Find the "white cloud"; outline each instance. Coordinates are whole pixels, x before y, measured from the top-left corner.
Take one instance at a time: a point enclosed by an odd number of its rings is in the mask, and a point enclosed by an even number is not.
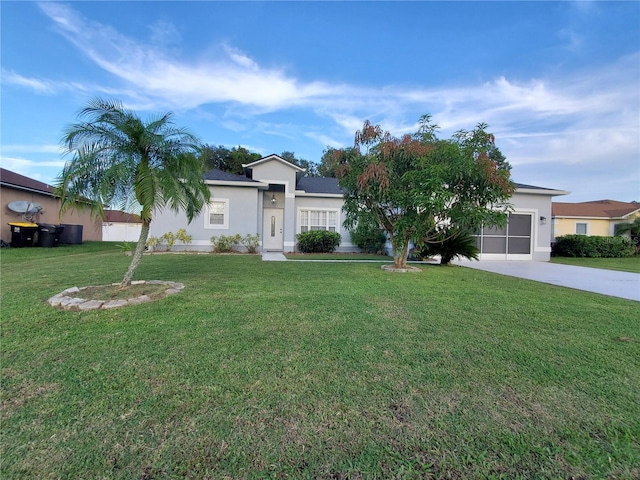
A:
[[[295,139],[298,134],[293,127],[263,122],[257,115],[302,107],[316,114],[318,128],[314,125],[297,126],[298,130],[305,129],[307,137],[331,146],[351,145],[355,131],[368,119],[397,135],[414,130],[420,114],[431,113],[444,137],[461,128],[470,129],[480,122],[487,123],[510,162],[516,166],[548,168],[551,174],[560,175],[554,168],[563,165],[574,168],[605,163],[638,172],[640,117],[640,95],[638,81],[639,52],[612,61],[608,64],[562,76],[557,74],[535,78],[513,78],[501,76],[483,84],[433,87],[397,85],[373,87],[329,83],[321,80],[303,82],[287,73],[286,69],[266,68],[246,53],[228,44],[222,44],[215,54],[193,61],[173,57],[162,45],[147,45],[128,38],[108,26],[87,20],[65,4],[50,2],[41,4],[42,10],[53,20],[63,35],[92,61],[121,80],[124,87],[120,92],[138,109],[202,109],[205,116],[204,106],[214,103],[226,109],[219,122],[233,131],[248,131],[255,128],[264,133]],[[107,93],[107,89],[89,85],[59,84],[46,80],[24,77],[9,71],[8,80],[43,93],[50,93],[62,88]],[[575,47],[578,39],[571,30],[565,31]],[[173,32],[171,41],[179,41],[179,33]],[[331,125],[326,127],[325,119],[330,119]]]
[[[2,72],[2,84],[10,84],[28,88],[40,94],[54,94],[57,89],[55,83],[45,80],[26,77],[11,71],[7,71],[3,69]]]
[[[166,20],[159,20],[149,26],[149,29],[151,33],[151,43],[167,46],[180,44],[181,40],[181,36],[177,28],[170,22]]]
[[[60,145],[52,144],[39,145],[17,144],[2,144],[1,149],[3,154],[8,153],[49,153],[60,154],[64,153],[64,149]]]
[[[65,164],[65,160],[41,160],[35,161],[19,157],[0,155],[0,163],[3,168],[27,177],[49,184],[53,184],[57,176],[61,171]]]

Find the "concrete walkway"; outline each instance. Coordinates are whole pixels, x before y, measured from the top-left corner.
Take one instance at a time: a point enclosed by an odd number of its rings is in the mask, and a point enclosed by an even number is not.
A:
[[[261,254],[263,262],[264,261],[288,261],[282,252],[262,252]]]
[[[607,295],[631,300],[640,301],[640,274],[592,268],[565,265],[545,262],[523,261],[475,261],[461,260],[454,263],[462,266],[509,276],[527,279],[555,285]]]

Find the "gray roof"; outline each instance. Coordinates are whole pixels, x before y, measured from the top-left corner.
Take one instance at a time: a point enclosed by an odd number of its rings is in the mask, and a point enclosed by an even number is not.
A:
[[[340,194],[344,194],[344,191],[339,187],[337,178],[327,177],[302,177],[298,182],[296,188],[298,190],[302,190],[308,193]]]
[[[236,182],[250,182],[261,183],[242,175],[235,174],[216,169],[212,169],[214,170],[207,171],[204,176],[205,180],[219,181]]]
[[[552,190],[544,187],[542,187],[529,185],[517,183],[515,183],[516,188],[525,189],[529,189],[548,190]]]

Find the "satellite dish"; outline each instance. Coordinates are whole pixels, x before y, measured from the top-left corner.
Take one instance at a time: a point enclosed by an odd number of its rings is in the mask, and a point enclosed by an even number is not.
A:
[[[42,210],[42,206],[38,203],[25,201],[14,201],[7,204],[8,209],[14,212],[24,214],[28,214],[26,213],[32,214],[40,212]]]

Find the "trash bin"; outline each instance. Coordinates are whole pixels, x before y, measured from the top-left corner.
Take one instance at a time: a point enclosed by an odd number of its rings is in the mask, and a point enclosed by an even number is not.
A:
[[[38,237],[38,225],[30,222],[8,222],[11,229],[11,247],[31,247],[36,244]]]
[[[39,234],[38,237],[38,246],[43,247],[57,247],[58,245],[60,236],[64,229],[65,228],[59,225],[45,224],[38,224],[39,228],[38,229]]]
[[[82,244],[83,230],[83,225],[67,224],[61,224],[64,229],[60,237],[59,242],[61,244]]]

